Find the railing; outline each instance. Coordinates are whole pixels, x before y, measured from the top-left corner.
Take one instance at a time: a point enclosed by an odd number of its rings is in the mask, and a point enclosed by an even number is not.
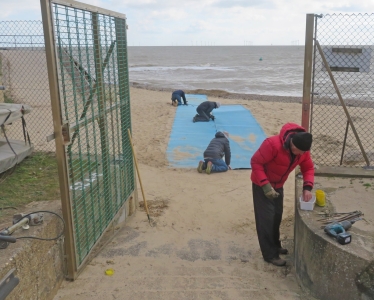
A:
[[[21,48],[35,50],[44,50],[44,36],[42,35],[0,35],[0,50],[16,49]]]

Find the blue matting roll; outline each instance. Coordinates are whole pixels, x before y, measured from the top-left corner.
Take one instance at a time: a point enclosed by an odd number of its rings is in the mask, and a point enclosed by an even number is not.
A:
[[[240,105],[221,105],[221,107],[212,111],[212,113],[215,117],[215,121],[193,123],[192,119],[196,114],[196,108],[200,103],[208,100],[206,95],[185,94],[189,105],[182,105],[177,107],[177,109],[167,150],[167,156],[170,166],[175,167],[184,167],[186,168],[197,167],[199,161],[203,159],[203,153],[211,140],[217,131],[225,131],[229,132],[229,136],[231,151],[231,167],[235,169],[250,168],[250,160],[252,156],[266,137],[264,131],[249,110]]]

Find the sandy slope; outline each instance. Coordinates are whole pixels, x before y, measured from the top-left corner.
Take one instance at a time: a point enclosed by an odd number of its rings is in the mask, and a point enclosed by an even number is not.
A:
[[[293,272],[291,256],[286,256],[290,266],[279,268],[264,262],[261,256],[256,235],[251,194],[250,170],[236,170],[221,174],[200,174],[194,169],[181,169],[169,168],[165,154],[176,108],[170,105],[170,93],[131,88],[133,136],[141,171],[142,180],[153,220],[157,222],[155,227],[150,227],[145,213],[141,208],[114,239],[90,264],[75,282],[64,282],[55,299],[264,299],[310,299],[298,286]],[[301,105],[293,103],[263,102],[250,100],[220,99],[209,97],[211,101],[219,101],[225,104],[240,103],[249,109],[268,135],[276,134],[285,122],[301,122]],[[285,198],[284,221],[282,225],[282,237],[285,245],[292,249],[294,198],[294,179],[292,175],[285,186]],[[109,268],[114,269],[114,276],[106,276],[104,271]],[[139,202],[143,201],[139,188]]]

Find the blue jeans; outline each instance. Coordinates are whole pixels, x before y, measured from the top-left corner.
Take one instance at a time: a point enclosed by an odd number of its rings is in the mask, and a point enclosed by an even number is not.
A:
[[[182,105],[181,96],[177,94],[172,94],[172,99],[171,97],[172,101],[177,100],[178,101],[178,105]]]
[[[227,165],[223,159],[204,159],[205,161],[205,166],[207,166],[207,164],[210,160],[211,161],[213,165],[212,166],[211,172],[226,172],[228,170],[228,166]]]
[[[176,100],[178,101],[178,105],[182,105],[182,99],[181,95],[178,94],[174,94],[173,92],[171,99],[172,101]],[[187,101],[185,97],[183,97],[184,106],[185,105],[187,105]]]

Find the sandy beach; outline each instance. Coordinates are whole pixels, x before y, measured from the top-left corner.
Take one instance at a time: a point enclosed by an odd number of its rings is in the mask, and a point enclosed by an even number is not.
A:
[[[264,262],[261,255],[256,234],[251,191],[250,170],[234,170],[219,174],[200,174],[194,169],[169,168],[165,153],[175,114],[175,109],[170,102],[170,92],[142,89],[131,87],[131,96],[133,137],[146,197],[152,220],[157,224],[153,228],[149,225],[146,214],[141,207],[112,241],[85,269],[75,282],[64,282],[55,299],[250,299],[311,299],[299,288],[294,275],[290,255],[285,257],[288,261],[288,266],[280,268]],[[249,109],[261,125],[267,135],[277,134],[284,122],[301,122],[301,105],[294,103],[219,98],[208,96],[209,101],[219,101],[223,104],[240,104]],[[285,202],[281,236],[284,245],[292,251],[294,199],[294,174],[285,185]],[[109,268],[114,270],[114,276],[106,276],[104,271]],[[138,183],[139,203],[143,201]]]

